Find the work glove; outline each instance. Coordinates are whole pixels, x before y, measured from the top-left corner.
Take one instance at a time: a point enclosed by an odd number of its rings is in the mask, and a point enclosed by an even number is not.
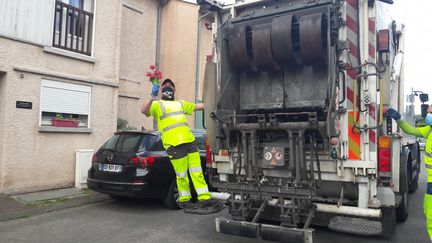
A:
[[[152,87],[151,96],[152,99],[157,99],[159,88],[159,83],[153,83]]]
[[[394,109],[392,108],[388,108],[387,112],[386,113],[386,117],[388,118],[392,118],[397,121],[399,121],[402,117],[400,113]]]

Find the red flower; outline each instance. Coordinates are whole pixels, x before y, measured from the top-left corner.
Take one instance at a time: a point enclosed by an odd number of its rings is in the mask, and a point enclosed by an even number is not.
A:
[[[156,69],[155,65],[151,64],[150,67],[151,71],[146,73],[146,76],[149,77],[149,81],[150,81],[155,84],[159,84],[160,80],[163,76],[162,72]]]

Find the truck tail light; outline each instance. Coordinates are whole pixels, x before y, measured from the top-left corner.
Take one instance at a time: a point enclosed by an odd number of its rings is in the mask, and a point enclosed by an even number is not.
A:
[[[206,161],[207,167],[211,167],[212,161],[211,151],[210,146],[209,147],[207,136],[205,140],[206,150]]]
[[[391,167],[391,138],[388,136],[381,136],[380,138],[379,136],[378,151],[378,171],[380,176],[389,177],[390,177]]]
[[[378,46],[378,52],[389,52],[390,50],[390,33],[389,29],[381,29],[383,30],[379,30],[377,39],[379,40],[377,42]]]

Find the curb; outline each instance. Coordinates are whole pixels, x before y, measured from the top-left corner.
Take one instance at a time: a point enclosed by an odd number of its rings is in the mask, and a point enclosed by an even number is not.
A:
[[[110,198],[106,195],[102,194],[98,194],[93,196],[83,198],[73,199],[64,202],[60,204],[44,207],[37,207],[21,210],[16,212],[6,213],[0,215],[0,222],[7,221],[20,218],[25,218],[46,213],[60,210],[69,208],[78,207],[83,205],[95,203],[104,201]]]

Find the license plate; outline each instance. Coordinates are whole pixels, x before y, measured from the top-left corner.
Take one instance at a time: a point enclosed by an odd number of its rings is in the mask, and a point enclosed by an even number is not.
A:
[[[122,171],[122,165],[105,164],[104,164],[102,170],[106,172],[117,172],[117,173]]]

